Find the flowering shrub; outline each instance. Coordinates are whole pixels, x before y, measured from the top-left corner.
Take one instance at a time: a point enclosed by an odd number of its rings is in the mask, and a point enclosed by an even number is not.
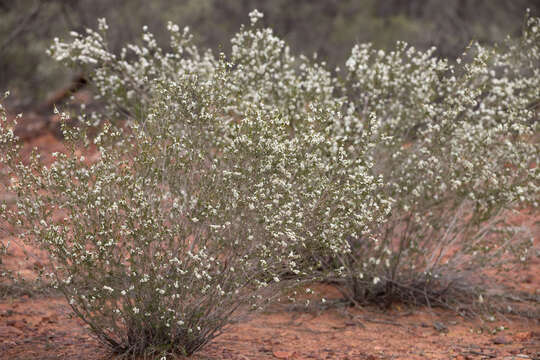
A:
[[[516,204],[538,205],[538,126],[528,105],[539,97],[539,19],[530,19],[522,41],[492,51],[476,45],[457,66],[401,43],[390,53],[373,50],[370,45],[356,45],[340,79],[312,59],[292,56],[286,44],[269,30],[255,27],[262,13],[251,12],[251,23],[232,38],[232,55],[202,53],[192,44],[190,32],[170,23],[171,43],[167,51],[159,47],[151,34],[144,30],[141,45],[128,45],[118,56],[109,51],[106,40],[107,23],[100,19],[99,31],[87,30],[86,35],[75,34],[72,43],[56,41],[50,52],[58,60],[85,69],[104,105],[102,112],[83,115],[79,129],[63,129],[71,150],[44,167],[37,155],[23,165],[12,133],[4,126],[1,133],[2,160],[11,170],[10,187],[19,197],[15,207],[2,206],[0,215],[23,231],[22,236],[47,248],[53,261],[52,281],[65,295],[75,313],[84,320],[98,337],[116,351],[131,354],[194,353],[217,334],[230,320],[248,306],[259,307],[272,297],[272,288],[286,287],[285,277],[299,281],[330,277],[347,285],[342,289],[351,299],[380,301],[398,295],[404,300],[446,303],[444,295],[467,289],[478,269],[527,258],[531,242],[520,230],[504,226],[504,215]],[[81,157],[81,150],[96,145],[100,157],[92,161]],[[94,137],[87,136],[87,128],[103,123]]]
[[[362,237],[354,240],[352,256],[346,256],[349,296],[361,300],[400,298],[404,300],[447,304],[453,300],[477,298],[479,294],[471,291],[474,284],[480,285],[482,270],[491,268],[508,269],[508,263],[525,261],[534,238],[526,229],[513,227],[507,220],[512,209],[518,204],[538,207],[539,161],[538,125],[532,106],[540,97],[540,18],[529,18],[522,39],[491,49],[473,43],[456,65],[432,56],[433,50],[422,52],[400,42],[391,53],[373,49],[369,44],[355,46],[346,64],[347,72],[344,87],[350,101],[348,113],[341,132],[352,139],[365,131],[365,119],[375,114],[378,124],[377,132],[388,141],[380,141],[372,150],[371,156],[376,159],[376,173],[383,176],[386,195],[394,200],[391,215],[371,242]]]
[[[9,243],[2,241],[0,244],[0,289],[3,290],[4,284],[10,277],[11,273],[4,269],[3,262],[3,257],[7,252]],[[3,127],[6,127],[6,123],[7,119],[6,112],[2,104],[0,102],[0,123],[2,123]],[[5,179],[7,178],[6,174],[4,169],[0,169],[0,174],[3,174],[0,178],[0,191],[5,190],[7,184]],[[0,205],[0,206],[4,207],[8,207],[7,206],[4,199],[4,203]],[[4,291],[0,291],[0,295],[3,295]],[[3,230],[0,235],[4,236]],[[7,93],[4,97],[7,97]]]
[[[159,49],[148,32],[143,35],[146,46],[129,46],[119,57],[109,52],[105,40],[106,22],[100,21],[101,33],[88,30],[87,36],[76,35],[71,44],[57,42],[52,51],[56,58],[86,66],[105,106],[104,112],[83,117],[79,129],[64,129],[65,140],[73,146],[67,154],[55,154],[55,162],[45,167],[36,154],[23,166],[12,133],[3,127],[0,140],[5,156],[2,161],[12,170],[11,190],[19,196],[16,208],[4,207],[1,216],[23,231],[20,237],[36,241],[47,249],[53,261],[51,276],[54,285],[65,295],[74,312],[83,319],[97,337],[115,351],[130,354],[193,353],[218,334],[222,328],[247,307],[258,308],[278,293],[271,289],[288,285],[283,276],[295,275],[296,283],[314,278],[317,258],[332,258],[349,251],[348,238],[366,232],[372,224],[382,220],[390,205],[379,195],[380,179],[371,175],[371,164],[361,155],[373,146],[373,137],[363,134],[354,149],[342,146],[340,139],[333,136],[334,120],[340,118],[338,100],[332,108],[317,100],[318,77],[327,74],[317,67],[306,68],[299,77],[291,72],[291,81],[305,84],[296,90],[299,111],[291,124],[293,108],[285,104],[275,108],[273,92],[292,91],[288,86],[269,88],[274,71],[286,72],[290,64],[278,67],[273,53],[289,56],[269,31],[244,30],[239,34],[252,40],[237,40],[238,47],[230,60],[222,56],[216,59],[208,52],[201,56],[189,43],[189,34],[169,24],[172,36],[170,53]],[[92,162],[84,157],[85,148],[96,145],[100,157]],[[86,130],[98,120],[105,122],[94,138],[87,135]],[[249,73],[258,62],[269,61],[268,72]],[[255,36],[261,44],[277,44],[277,49],[249,47]],[[252,98],[259,93],[265,100]]]

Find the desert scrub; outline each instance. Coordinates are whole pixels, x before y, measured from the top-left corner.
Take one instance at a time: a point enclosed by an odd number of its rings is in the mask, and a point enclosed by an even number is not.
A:
[[[91,80],[97,92],[96,99],[104,99],[106,108],[102,113],[111,121],[122,120],[127,117],[139,119],[155,94],[154,80],[175,80],[187,75],[196,75],[200,81],[213,81],[216,71],[221,65],[223,54],[215,55],[209,50],[202,51],[193,44],[193,36],[188,28],[180,29],[176,24],[168,23],[167,28],[170,33],[170,42],[166,50],[159,47],[153,35],[144,27],[140,44],[128,44],[119,54],[111,53],[106,39],[108,26],[102,18],[97,31],[87,29],[85,34],[72,33],[73,41],[68,43],[56,39],[49,52],[55,59],[67,65],[82,68]],[[262,29],[257,27],[257,20],[264,15],[255,11],[250,14],[251,25],[242,27],[231,39],[232,53],[225,59],[229,66],[228,81],[223,83],[222,93],[226,99],[222,111],[223,115],[240,116],[255,104],[266,111],[278,110],[284,121],[293,129],[304,125],[299,119],[310,113],[309,104],[338,112],[342,108],[343,98],[336,96],[337,79],[326,69],[324,63],[320,64],[302,55],[297,57],[293,56],[285,42],[274,34],[271,28]]]
[[[326,137],[332,138],[332,145],[324,144],[333,150],[316,150],[320,168],[329,170],[342,161],[336,157],[350,161],[349,170],[352,182],[356,181],[354,171],[355,167],[359,168],[358,175],[370,177],[373,183],[380,183],[380,178],[373,177],[371,173],[372,161],[366,158],[362,149],[372,147],[378,135],[368,131],[355,139],[356,149],[342,146],[344,140],[333,136],[335,126],[343,116],[341,112],[345,98],[337,94],[338,81],[324,66],[303,56],[293,57],[283,40],[274,35],[271,29],[259,29],[256,22],[263,15],[255,11],[250,14],[251,22],[250,26],[242,26],[239,32],[231,38],[232,52],[228,58],[223,54],[216,56],[209,50],[203,52],[192,44],[192,36],[187,28],[182,29],[171,23],[166,26],[171,34],[169,47],[165,50],[158,46],[152,34],[143,28],[142,43],[128,45],[118,55],[110,53],[106,40],[107,23],[100,19],[98,31],[88,30],[85,36],[74,33],[72,43],[65,43],[57,39],[49,51],[55,58],[69,66],[83,67],[96,88],[97,98],[105,101],[105,110],[100,114],[91,114],[92,122],[104,117],[116,123],[128,118],[136,122],[141,122],[158,89],[155,85],[159,82],[181,81],[186,75],[202,83],[215,81],[216,72],[223,67],[227,68],[227,81],[220,81],[222,99],[219,114],[226,121],[233,124],[255,108],[274,117],[278,115],[283,126],[287,127],[292,141],[298,141],[314,132],[324,132]],[[354,216],[352,223],[359,221],[365,216],[361,213],[375,213],[367,223],[377,223],[389,207],[389,202],[373,193],[366,198],[367,194],[361,191],[357,197],[351,190],[347,206],[362,207]],[[303,249],[313,260],[309,267],[319,267],[317,258],[328,256],[323,252],[319,255],[315,249],[303,245]],[[337,209],[321,204],[316,205],[328,216]],[[325,193],[334,188],[322,186],[317,192],[326,199]],[[289,214],[304,216],[300,208],[288,209]],[[297,166],[303,166],[301,162],[291,163],[284,168],[288,171]],[[345,181],[347,174],[334,174],[333,179]],[[309,182],[304,184],[295,180],[295,186],[311,186]],[[290,189],[291,193],[297,191],[300,195],[301,189]],[[304,238],[313,238],[308,231]],[[310,144],[305,150],[315,149]],[[271,206],[280,207],[280,201]],[[167,106],[174,106],[174,100],[168,99],[173,102]],[[345,205],[339,205],[340,212]],[[335,223],[336,229],[342,225]]]
[[[171,44],[168,52],[158,47],[151,34],[144,32],[142,45],[129,45],[118,59],[107,50],[105,21],[100,23],[100,32],[88,31],[86,36],[76,35],[72,43],[57,42],[50,51],[58,60],[87,68],[99,94],[108,105],[105,115],[110,119],[130,118],[140,123],[158,89],[154,84],[191,75],[201,82],[213,82],[219,68],[226,67],[227,80],[221,82],[222,101],[219,116],[233,126],[248,112],[278,116],[289,131],[290,140],[298,141],[315,127],[329,137],[345,158],[362,165],[359,170],[383,186],[370,195],[360,191],[362,200],[356,202],[356,191],[350,191],[336,207],[321,208],[320,216],[341,213],[347,219],[346,208],[360,206],[378,214],[389,211],[389,202],[394,204],[385,224],[380,225],[380,216],[364,216],[365,210],[355,213],[354,218],[370,219],[362,224],[361,231],[350,231],[338,240],[345,249],[334,247],[334,257],[319,245],[302,247],[299,252],[306,273],[327,269],[335,279],[346,284],[345,294],[356,301],[390,301],[396,298],[412,302],[449,304],[449,299],[469,301],[479,298],[479,270],[491,267],[508,270],[507,264],[527,258],[531,242],[526,229],[506,226],[507,214],[519,204],[536,206],[538,195],[538,171],[534,164],[538,162],[537,126],[531,106],[538,98],[538,19],[528,18],[523,38],[489,49],[473,44],[456,66],[432,56],[434,49],[423,52],[399,42],[391,53],[377,50],[366,44],[355,46],[339,77],[334,76],[320,63],[303,56],[293,57],[284,41],[275,36],[271,29],[258,29],[256,23],[261,14],[253,11],[251,26],[244,27],[233,37],[231,57],[215,56],[209,51],[202,52],[192,45],[189,31],[170,24]],[[337,152],[319,151],[308,145],[328,170],[333,168]],[[302,233],[302,239],[318,239],[311,230]],[[300,191],[303,184],[297,181],[289,194]],[[316,191],[325,199],[325,190],[330,181]],[[289,214],[304,214],[298,206],[289,210]],[[284,169],[289,172],[297,166],[289,161]],[[277,221],[277,233],[285,233],[281,223]],[[281,205],[279,201],[269,209],[277,212]],[[261,153],[273,152],[273,144]],[[334,176],[343,181],[347,174]],[[325,116],[313,116],[326,111]]]
[[[365,131],[367,117],[375,115],[378,126],[376,131],[388,141],[380,142],[370,152],[375,161],[374,173],[383,176],[385,196],[395,200],[388,221],[378,228],[372,240],[362,237],[351,239],[352,254],[340,257],[347,270],[345,293],[358,301],[390,302],[396,300],[458,307],[462,305],[482,301],[495,284],[482,284],[487,270],[505,271],[533,256],[533,236],[529,229],[514,226],[508,221],[510,213],[520,206],[538,207],[539,193],[539,168],[538,121],[531,105],[540,100],[540,19],[527,17],[523,37],[489,49],[473,42],[455,65],[433,56],[434,49],[424,52],[400,42],[391,52],[373,49],[370,44],[356,45],[346,64],[347,75],[342,84],[349,101],[347,115],[339,131],[351,140]]]
[[[0,243],[0,297],[2,297],[7,293],[6,289],[8,288],[10,283],[12,279],[11,272],[4,268],[3,259],[7,253],[9,246],[9,240],[6,238],[7,232],[3,231],[0,231],[0,236],[2,237],[2,241]],[[7,193],[7,188],[8,184],[7,179],[7,172],[5,168],[0,168],[0,192],[3,194]],[[0,122],[3,128],[7,128],[7,117],[6,112],[1,102],[0,105]],[[0,205],[3,209],[7,208],[7,203],[6,199],[3,199],[3,203]],[[3,101],[8,97],[9,93],[6,92],[2,98]]]
[[[17,197],[16,208],[2,207],[2,217],[22,231],[21,236],[44,246],[53,258],[50,276],[78,315],[103,342],[124,355],[194,353],[214,337],[232,319],[246,309],[262,307],[282,287],[314,279],[330,278],[344,284],[343,292],[356,301],[389,301],[397,297],[404,301],[443,304],[480,298],[481,293],[471,291],[479,282],[480,270],[526,260],[531,243],[524,229],[505,226],[505,214],[519,204],[538,206],[538,125],[529,104],[539,98],[538,19],[529,19],[523,39],[491,50],[475,45],[457,66],[400,43],[393,52],[376,51],[368,45],[355,46],[339,78],[313,59],[292,56],[286,44],[269,30],[257,28],[258,11],[250,13],[251,25],[243,28],[233,37],[231,56],[202,51],[192,44],[190,32],[170,23],[171,43],[163,50],[145,28],[141,43],[128,45],[117,55],[108,50],[106,21],[99,20],[98,30],[74,35],[71,42],[56,40],[50,52],[57,60],[84,69],[104,106],[101,112],[82,115],[79,129],[63,129],[71,151],[57,155],[52,165],[44,167],[37,155],[22,164],[12,132],[3,126],[1,138],[3,162],[10,169],[9,186]],[[98,147],[99,159],[92,161],[80,157],[88,146]],[[96,136],[86,137],[86,129],[103,122]]]
[[[56,154],[54,163],[44,167],[36,153],[30,161],[22,164],[13,134],[3,126],[1,136],[4,163],[10,168],[11,191],[18,195],[16,208],[3,208],[1,216],[22,231],[19,236],[47,248],[52,260],[51,279],[95,335],[115,351],[128,355],[192,354],[217,335],[224,326],[245,310],[262,306],[291,282],[284,280],[294,275],[293,285],[319,277],[310,258],[333,258],[350,250],[347,238],[364,234],[389,211],[389,203],[380,196],[381,179],[371,174],[371,163],[361,155],[374,145],[374,137],[367,133],[359,137],[353,152],[334,136],[334,121],[342,116],[338,99],[333,107],[308,97],[295,120],[303,126],[294,126],[279,107],[271,107],[271,98],[263,102],[244,96],[240,106],[231,100],[231,93],[240,80],[243,71],[223,55],[215,58],[207,51],[203,56],[189,43],[189,34],[171,23],[171,52],[161,50],[147,31],[142,35],[146,45],[130,45],[118,57],[107,50],[104,21],[100,21],[100,32],[88,30],[86,36],[76,35],[73,43],[56,42],[52,52],[58,59],[85,65],[105,106],[103,113],[81,116],[79,129],[63,129],[70,151]],[[89,146],[97,146],[99,159],[91,161],[81,156]],[[98,121],[105,123],[92,138],[85,132]],[[271,32],[260,35],[273,40]],[[259,14],[252,12],[253,24]]]

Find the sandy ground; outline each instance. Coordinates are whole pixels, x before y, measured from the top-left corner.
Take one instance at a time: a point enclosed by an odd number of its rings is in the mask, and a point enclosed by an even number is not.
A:
[[[253,314],[244,321],[231,325],[199,354],[193,357],[198,360],[225,359],[439,359],[540,359],[540,324],[538,320],[515,317],[499,318],[492,322],[459,318],[450,311],[422,309],[401,309],[397,307],[384,314],[375,309],[338,308],[315,311],[295,311],[276,308],[263,313]],[[63,298],[56,296],[42,296],[30,297],[25,294],[21,297],[6,299],[0,302],[0,359],[114,359],[110,352],[89,335],[80,319],[71,317],[69,308]],[[491,332],[502,326],[506,329],[495,333]]]

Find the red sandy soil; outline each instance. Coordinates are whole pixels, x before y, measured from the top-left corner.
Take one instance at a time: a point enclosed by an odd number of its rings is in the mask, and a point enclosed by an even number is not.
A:
[[[382,312],[376,308],[330,307],[326,309],[320,306],[296,310],[285,304],[277,304],[265,312],[251,314],[243,321],[229,325],[218,337],[193,358],[199,360],[238,359],[370,359],[540,359],[540,319],[498,315],[494,321],[458,317],[454,312],[439,309],[411,308],[394,305],[390,310]],[[0,359],[20,360],[25,359],[114,359],[113,355],[90,335],[82,321],[70,316],[70,309],[64,298],[58,295],[30,293],[23,295],[14,295],[0,298]],[[20,272],[23,278],[34,279],[37,271],[46,260],[45,254],[17,241],[11,243],[8,253],[3,259],[3,268]],[[533,294],[540,293],[540,259],[536,253],[530,264],[508,277],[516,289]],[[63,150],[63,145],[50,134],[29,141],[29,146],[38,146],[44,155]],[[318,296],[329,298],[339,295],[331,286],[321,285],[317,287]],[[531,216],[525,215],[516,221],[534,226],[539,217],[537,212]],[[0,238],[5,244],[8,238]]]

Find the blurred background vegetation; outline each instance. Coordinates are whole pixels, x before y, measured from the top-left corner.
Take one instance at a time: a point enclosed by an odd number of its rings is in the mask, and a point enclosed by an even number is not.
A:
[[[42,102],[57,90],[70,82],[74,75],[50,59],[45,52],[54,37],[66,38],[70,30],[81,31],[88,27],[95,28],[99,17],[106,17],[110,26],[110,44],[117,50],[128,41],[137,41],[143,25],[147,25],[163,45],[167,44],[165,25],[168,19],[182,26],[189,26],[196,36],[196,42],[205,47],[227,52],[230,38],[239,28],[240,24],[248,22],[248,12],[256,8],[264,13],[263,25],[272,27],[291,47],[294,52],[308,55],[315,52],[332,66],[343,64],[355,42],[373,42],[376,47],[389,48],[398,40],[404,40],[422,49],[434,46],[438,47],[438,55],[453,58],[459,55],[472,39],[489,44],[503,39],[508,34],[517,36],[522,28],[526,8],[535,16],[540,15],[540,1],[536,0],[0,0],[0,91],[11,90],[10,105],[19,110],[26,110]]]

